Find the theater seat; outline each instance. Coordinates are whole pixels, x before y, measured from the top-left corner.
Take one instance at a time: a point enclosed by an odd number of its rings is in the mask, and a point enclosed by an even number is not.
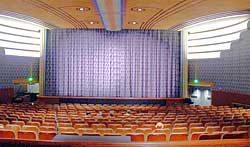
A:
[[[39,128],[41,124],[39,123],[41,122],[37,122],[29,121],[25,124],[32,126],[37,126]]]
[[[33,140],[37,140],[37,138],[38,138],[36,133],[33,131],[20,130],[19,132],[18,130],[18,136],[17,137],[18,139]]]
[[[129,133],[125,136],[130,136],[131,137],[131,141],[134,142],[144,142],[144,134],[142,133]]]
[[[199,140],[212,140],[221,139],[221,136],[223,135],[219,134],[202,134],[199,136]]]
[[[56,128],[53,126],[41,126],[40,129],[40,131],[56,131]]]
[[[236,130],[236,127],[234,126],[225,126],[223,127],[222,128],[222,132],[232,132]]]
[[[209,126],[206,128],[206,132],[209,133],[219,132],[221,130],[220,127],[221,126]]]
[[[195,132],[193,133],[192,133],[190,138],[191,142],[193,140],[199,140],[199,136],[202,134],[208,134],[205,132]]]
[[[170,136],[170,141],[187,141],[188,139],[188,134],[186,133],[172,133]]]
[[[166,142],[166,134],[164,133],[150,133],[149,135],[148,133],[147,141],[150,142]]]
[[[108,128],[112,128],[115,132],[117,128],[122,128],[122,125],[120,124],[108,124]]]
[[[250,131],[250,125],[240,125],[237,127],[237,131]]]
[[[51,140],[56,136],[56,132],[52,131],[40,131],[39,134],[39,140]]]
[[[132,128],[117,128],[116,131],[116,133],[118,133],[124,136],[129,133],[133,133],[133,132]]]
[[[96,131],[96,133],[100,133],[102,135],[105,133],[113,133],[113,129],[111,128],[97,128]]]
[[[248,139],[249,138],[248,133],[249,132],[239,132],[235,131],[237,132],[225,133],[220,137],[223,139]]]
[[[75,129],[80,128],[88,128],[90,126],[88,124],[84,123],[75,123],[74,126]]]
[[[37,126],[25,125],[20,129],[22,130],[33,131],[37,133],[38,134],[40,130],[39,129]]]
[[[89,133],[95,133],[95,131],[91,128],[78,128],[77,130],[76,128],[76,133],[77,131],[79,135]]]
[[[123,136],[121,134],[117,133],[104,133],[103,136]]]
[[[139,126],[136,124],[127,124],[123,126],[125,127],[123,128],[131,128],[134,132]]]
[[[0,129],[0,138],[13,139],[15,138],[15,132],[9,129]]]

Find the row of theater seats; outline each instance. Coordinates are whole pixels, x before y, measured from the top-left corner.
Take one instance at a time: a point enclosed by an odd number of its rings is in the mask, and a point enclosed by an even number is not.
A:
[[[54,105],[38,103],[32,104],[27,103],[18,105],[12,104],[4,104],[0,105],[0,124],[2,124],[0,132],[0,138],[14,138],[40,140],[51,140],[56,134],[102,136],[131,136],[132,141],[176,141],[212,139],[247,138],[249,137],[249,125],[250,111],[242,108],[232,108],[225,106],[219,107],[211,106],[207,107],[187,105],[173,105],[169,106],[151,105],[97,105],[75,104],[66,104]],[[155,128],[155,124],[161,121],[164,125],[164,128]]]

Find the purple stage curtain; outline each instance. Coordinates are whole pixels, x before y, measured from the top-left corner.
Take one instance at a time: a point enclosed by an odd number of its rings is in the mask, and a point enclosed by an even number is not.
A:
[[[178,97],[180,92],[180,34],[176,31],[153,31],[131,30],[125,30],[117,32],[113,32],[100,29],[87,30],[79,29],[56,29],[48,32],[48,44],[46,52],[45,95],[72,96],[124,97]]]

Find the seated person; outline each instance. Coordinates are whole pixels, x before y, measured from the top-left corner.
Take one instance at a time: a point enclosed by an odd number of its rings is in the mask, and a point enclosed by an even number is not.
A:
[[[155,126],[156,129],[163,129],[164,128],[164,124],[160,122],[158,122]]]
[[[102,118],[103,116],[102,117],[102,112],[100,110],[96,117],[98,118]]]

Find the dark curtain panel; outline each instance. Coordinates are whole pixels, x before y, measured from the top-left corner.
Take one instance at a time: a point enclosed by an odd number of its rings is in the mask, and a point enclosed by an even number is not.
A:
[[[113,32],[100,29],[93,30],[71,29],[56,29],[48,32],[48,46],[46,52],[46,80],[45,95],[74,96],[94,96],[131,97],[178,97],[180,90],[180,34],[175,31],[152,31],[130,30],[125,30],[117,32]]]

